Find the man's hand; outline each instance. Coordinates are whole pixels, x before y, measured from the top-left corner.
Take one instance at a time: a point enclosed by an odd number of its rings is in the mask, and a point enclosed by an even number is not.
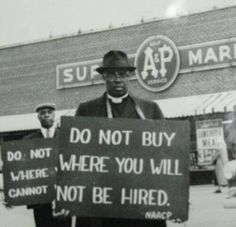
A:
[[[11,209],[15,207],[10,205],[5,201],[5,199],[4,194],[1,192],[0,193],[0,203],[2,203],[7,209]]]
[[[69,210],[62,209],[61,211],[57,212],[54,210],[53,211],[53,217],[61,218],[65,218],[68,217],[69,213]]]
[[[63,209],[59,211],[55,211],[56,207],[56,201],[54,200],[53,199],[52,203],[53,217],[61,218],[65,218],[68,217],[69,213],[70,213],[69,210]]]
[[[184,222],[182,220],[177,218],[178,219],[175,219],[171,220],[171,222],[180,224],[180,223]]]

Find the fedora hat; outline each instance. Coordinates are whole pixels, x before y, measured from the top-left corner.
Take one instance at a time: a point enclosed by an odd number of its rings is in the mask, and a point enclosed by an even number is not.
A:
[[[127,55],[123,52],[118,50],[112,50],[110,51],[104,55],[103,59],[103,63],[102,66],[97,68],[96,71],[99,73],[104,73],[104,71],[108,70],[125,69],[129,71],[134,71],[136,68],[129,65],[128,59]]]

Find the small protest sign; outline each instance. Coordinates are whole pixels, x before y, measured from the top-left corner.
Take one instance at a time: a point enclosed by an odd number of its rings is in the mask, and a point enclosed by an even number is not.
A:
[[[165,120],[161,121],[128,119],[115,119],[80,117],[63,117],[61,124],[61,132],[59,140],[59,170],[58,175],[56,199],[58,208],[70,210],[71,215],[76,215],[82,217],[99,217],[141,219],[179,219],[183,221],[187,220],[188,216],[189,178],[189,152],[190,136],[189,123],[186,121],[169,121]]]
[[[55,139],[27,139],[29,140],[13,141],[2,143],[2,153],[4,165],[3,166],[4,188],[5,200],[8,205],[27,205],[47,203],[53,200],[55,196],[55,191],[56,175],[55,168],[58,162],[58,153]]]
[[[213,160],[212,159],[213,155],[212,154],[217,147],[218,140],[219,141],[220,141],[224,139],[223,130],[222,119],[209,119],[211,120],[206,120],[196,121],[196,133],[197,141],[198,161],[198,165],[208,167],[213,164]]]

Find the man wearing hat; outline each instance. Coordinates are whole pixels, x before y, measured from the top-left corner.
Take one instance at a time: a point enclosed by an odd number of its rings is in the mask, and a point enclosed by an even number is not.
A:
[[[128,87],[128,83],[130,75],[135,69],[135,67],[130,66],[128,60],[127,55],[123,52],[119,50],[112,50],[104,55],[102,66],[96,69],[102,75],[105,82],[106,92],[99,98],[80,104],[76,112],[75,116],[91,116],[96,117],[119,118],[153,119],[162,119],[163,115],[158,105],[153,102],[140,99],[130,94]],[[117,219],[113,218],[77,218],[77,227],[148,227],[166,227],[166,222],[162,220],[157,220],[153,221],[145,220]]]
[[[25,139],[42,138],[53,138],[57,136],[58,134],[58,130],[55,125],[55,113],[56,105],[52,103],[44,103],[37,106],[36,105],[35,111],[36,111],[38,115],[37,116],[41,126],[41,128],[33,133],[25,137],[23,138]],[[68,217],[64,219],[60,218],[60,219],[53,216],[53,211],[51,202],[46,204],[41,204],[28,206],[28,208],[32,208],[34,213],[34,218],[36,226],[37,227],[70,227],[71,225],[71,219]]]

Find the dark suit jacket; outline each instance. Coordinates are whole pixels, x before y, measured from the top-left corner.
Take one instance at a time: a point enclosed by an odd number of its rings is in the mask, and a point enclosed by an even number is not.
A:
[[[77,109],[75,116],[83,116],[102,117],[107,117],[106,102],[106,96],[104,93],[104,95],[96,99],[83,103],[81,103]],[[163,119],[163,115],[162,112],[157,104],[153,102],[140,99],[136,97],[131,96],[131,99],[139,105],[144,114],[147,120],[148,119]],[[128,113],[129,109],[127,109],[127,117],[131,116],[132,118],[132,113]]]
[[[135,220],[127,219],[105,218],[78,218],[76,227],[166,227],[166,222],[162,220],[157,220],[153,221],[149,220]],[[103,96],[93,100],[80,104],[76,112],[75,116],[80,116],[103,117],[107,117],[106,102],[106,93]],[[156,103],[144,100],[131,96],[131,99],[138,104],[144,114],[146,119],[163,119],[163,115],[159,107]],[[125,114],[122,116],[129,118],[137,118],[138,114],[134,113],[134,108],[125,107]]]
[[[29,209],[33,209],[34,213],[34,216],[36,227],[70,227],[71,225],[71,218],[69,217],[62,219],[57,218],[53,217],[52,211],[52,207],[51,203],[48,203],[44,204],[39,204],[27,206]],[[32,134],[26,136],[22,139],[29,139],[44,138],[42,132],[41,134],[41,130],[37,130],[37,131],[32,133]],[[54,137],[58,137],[59,133],[59,129],[56,128],[55,132]]]
[[[40,138],[44,138],[42,133],[41,130],[38,130],[24,137],[23,139],[27,139]],[[59,129],[56,128],[55,131],[54,137],[57,137],[59,133]]]

